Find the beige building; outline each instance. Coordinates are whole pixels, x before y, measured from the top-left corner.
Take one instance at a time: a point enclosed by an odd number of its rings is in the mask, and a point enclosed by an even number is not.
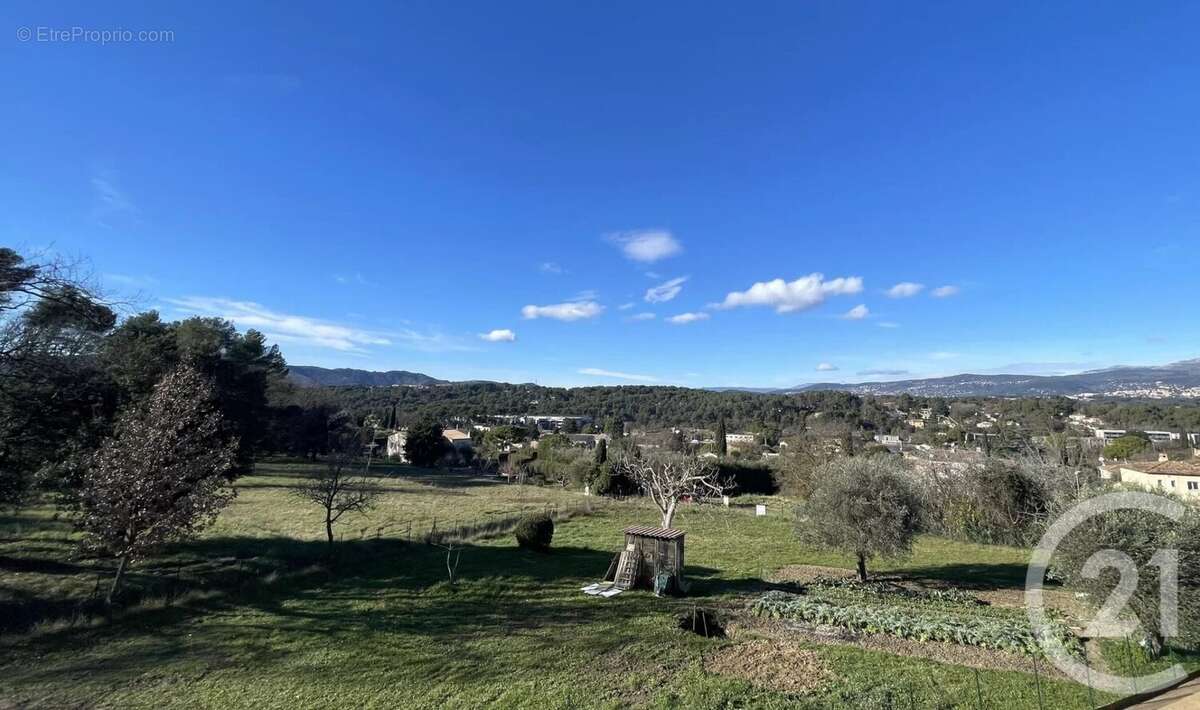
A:
[[[1177,494],[1185,498],[1200,499],[1200,460],[1194,459],[1186,461],[1178,461],[1132,462],[1116,464],[1110,467],[1118,469],[1121,483],[1157,489],[1166,492]]]

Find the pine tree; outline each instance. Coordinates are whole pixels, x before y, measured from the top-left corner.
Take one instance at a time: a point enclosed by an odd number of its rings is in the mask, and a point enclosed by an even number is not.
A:
[[[721,457],[727,456],[727,439],[725,418],[722,416],[718,422],[715,435],[716,452]]]
[[[607,443],[605,439],[599,439],[596,446],[595,455],[595,463],[602,466],[607,460]]]

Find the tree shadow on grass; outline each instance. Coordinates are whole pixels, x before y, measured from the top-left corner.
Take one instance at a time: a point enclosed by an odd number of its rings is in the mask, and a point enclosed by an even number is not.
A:
[[[943,565],[909,568],[899,570],[887,576],[918,582],[932,586],[949,586],[969,590],[986,590],[1023,588],[1028,566],[1015,563],[959,563]]]

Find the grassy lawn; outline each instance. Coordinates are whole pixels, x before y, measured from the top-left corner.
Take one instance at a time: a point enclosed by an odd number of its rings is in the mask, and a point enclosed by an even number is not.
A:
[[[694,587],[685,599],[656,598],[647,592],[629,592],[607,600],[582,595],[578,587],[602,577],[628,523],[655,524],[655,511],[636,502],[596,504],[592,513],[560,521],[549,555],[519,550],[508,534],[464,546],[455,587],[446,582],[445,551],[405,540],[406,525],[497,517],[523,510],[579,506],[584,497],[561,489],[524,487],[400,467],[375,470],[384,496],[375,512],[344,524],[336,565],[324,565],[320,514],[286,494],[309,467],[276,463],[239,482],[239,497],[207,534],[136,569],[130,592],[144,597],[111,620],[74,625],[49,621],[17,634],[11,630],[22,619],[68,617],[94,589],[99,578],[90,561],[71,560],[69,526],[47,509],[30,509],[0,522],[0,609],[11,629],[0,640],[0,706],[174,707],[623,707],[978,707],[1038,707],[1038,688],[1032,673],[990,671],[837,645],[807,644],[830,671],[832,680],[811,696],[791,696],[704,671],[704,657],[734,640],[708,639],[677,629],[676,617],[699,605],[735,611],[769,585],[762,579],[785,565],[852,566],[848,558],[804,548],[795,542],[785,500],[773,499],[765,519],[742,510],[684,508],[675,525],[687,531],[687,570]],[[912,577],[995,588],[1022,585],[1026,552],[922,537],[909,560],[876,566]],[[1044,707],[1086,708],[1090,699],[1082,686],[1041,677]]]

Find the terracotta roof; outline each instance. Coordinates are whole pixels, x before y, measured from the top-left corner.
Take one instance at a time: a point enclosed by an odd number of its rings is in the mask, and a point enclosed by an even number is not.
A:
[[[1200,476],[1200,460],[1188,460],[1186,461],[1169,461],[1141,463],[1129,463],[1119,464],[1119,468],[1131,469],[1145,474],[1164,475]]]
[[[624,530],[624,534],[668,540],[683,537],[685,533],[681,530],[647,526],[631,526]]]

